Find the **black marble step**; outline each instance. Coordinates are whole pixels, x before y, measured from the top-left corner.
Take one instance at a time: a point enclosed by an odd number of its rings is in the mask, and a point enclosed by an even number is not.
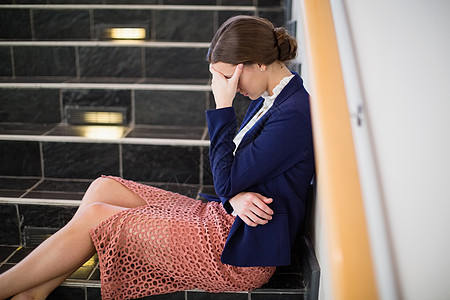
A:
[[[210,76],[207,63],[205,59],[207,48],[203,44],[198,47],[171,47],[170,44],[163,47],[152,47],[113,45],[109,42],[109,46],[95,46],[95,43],[90,46],[60,46],[56,44],[54,46],[34,44],[24,46],[18,45],[7,46],[4,42],[0,47],[0,76],[7,80],[23,77],[57,77],[64,80],[75,78],[83,80],[79,78],[127,78],[133,80],[170,79],[182,79],[193,80],[202,79],[207,80]]]
[[[211,183],[212,181],[209,168],[208,147],[195,145],[170,145],[121,144],[104,142],[100,143],[16,141],[4,140],[0,142],[1,163],[0,176],[13,176],[63,178],[80,179],[94,179],[102,174],[106,174],[125,177],[134,180],[188,184]]]
[[[129,127],[69,126],[61,125],[55,126],[43,125],[39,126],[13,125],[2,125],[0,140],[0,176],[30,176],[62,178],[92,179],[102,174],[107,174],[127,177],[136,180],[163,181],[181,183],[199,183],[203,181],[211,182],[208,158],[208,149],[209,143],[204,127],[171,127],[145,126]]]
[[[205,5],[201,6],[191,5],[88,5],[81,4],[75,5],[6,5],[0,6],[0,18],[4,24],[0,29],[0,39],[9,40],[31,40],[35,41],[58,40],[106,40],[112,38],[108,33],[110,28],[142,28],[146,30],[141,39],[145,40],[164,41],[209,42],[218,26],[230,17],[238,14],[259,15],[268,18],[278,26],[283,26],[284,12],[279,0],[275,7],[257,9],[257,6],[227,5]]]
[[[245,300],[252,299],[291,300],[308,299],[308,290],[304,285],[310,281],[304,278],[302,271],[303,267],[296,261],[291,266],[279,267],[270,281],[261,288],[248,292],[208,293],[197,290],[193,290],[185,291],[169,294],[140,298],[141,300],[164,299],[178,299],[182,300],[189,299],[217,300],[224,299],[240,299]],[[98,268],[98,259],[96,255],[79,269],[64,283],[53,292],[47,299],[84,300],[88,300],[101,299],[100,288],[100,272]],[[17,247],[4,245],[6,246],[0,246],[0,273],[4,272],[19,262],[31,252],[32,248]]]
[[[6,88],[0,90],[0,122],[19,123],[51,123],[70,122],[66,107],[90,107],[101,111],[102,107],[121,108],[125,110],[125,115],[128,122],[138,125],[194,126],[205,126],[205,110],[215,107],[210,92],[198,91],[188,91],[138,90],[122,89],[40,89]],[[250,100],[242,99],[237,105],[247,107]]]
[[[0,237],[0,273],[5,271],[21,260],[32,250],[31,246],[35,246],[45,238],[37,236],[38,242],[33,242],[33,233],[36,241],[36,232],[52,233],[66,224],[74,214],[82,196],[92,180],[83,180],[30,177],[0,177],[0,226],[2,233]],[[292,264],[288,266],[279,267],[271,280],[261,288],[251,292],[210,294],[200,291],[187,291],[161,296],[152,296],[144,299],[179,299],[176,297],[186,297],[190,299],[237,299],[244,296],[248,299],[315,299],[308,298],[319,271],[312,247],[305,237],[299,237],[293,249]],[[97,258],[94,256],[51,295],[49,299],[96,299],[100,299],[100,275]],[[199,192],[211,193],[213,189],[211,185],[201,184],[182,184],[176,183],[139,181],[141,182],[183,194],[196,199]]]
[[[75,212],[85,192],[93,179],[50,178],[34,177],[30,176],[26,177],[0,176],[0,221],[0,245],[29,246],[34,246],[26,243],[26,228],[60,228],[66,224],[71,218]],[[194,199],[199,199],[198,193],[203,192],[210,193],[214,193],[211,185],[196,183],[189,183],[162,181],[151,181],[147,180],[136,180],[136,181],[188,196]]]
[[[15,5],[0,5],[0,18],[4,24],[0,28],[0,40],[27,40],[31,41],[66,40],[74,40],[78,41],[111,39],[108,28],[142,28],[146,31],[140,39],[158,41],[176,41],[209,42],[218,26],[231,16],[239,14],[257,15],[268,18],[278,26],[284,26],[284,14],[285,4],[280,0],[266,0],[262,1],[244,0],[194,0],[148,1],[153,3],[146,3],[146,1],[122,1],[125,3],[98,3],[91,1],[85,4],[77,1],[63,1],[59,4],[53,2],[43,5],[38,2],[28,1],[33,5],[25,4],[19,0],[11,2],[20,2]],[[4,0],[0,3],[9,3]]]
[[[49,76],[29,77],[25,76],[15,77],[0,76],[0,88],[42,88],[42,87],[58,89],[89,89],[94,87],[97,89],[123,89],[146,90],[192,90],[197,89],[201,91],[210,91],[210,79],[182,78],[134,78],[112,77],[69,77]]]
[[[215,107],[209,85],[191,84],[178,85],[174,84],[160,84],[152,83],[147,84],[122,83],[118,84],[102,83],[40,82],[23,83],[0,83],[0,124],[5,123],[53,123],[70,122],[67,107],[88,107],[99,110],[103,107],[120,108],[125,111],[125,116],[129,123],[139,125],[180,126],[206,126],[204,111]],[[250,103],[249,99],[237,93],[234,105],[239,121]],[[0,130],[5,132],[4,126]],[[173,82],[173,80],[168,80],[167,83]]]
[[[260,6],[276,6],[281,4],[281,0],[260,0],[256,1],[252,0],[2,0],[1,4],[9,4],[24,5],[35,4],[33,5],[42,4],[56,4],[69,6],[73,4],[108,5],[116,5],[120,4],[133,5],[206,5],[221,5],[244,6],[252,6],[256,3]]]

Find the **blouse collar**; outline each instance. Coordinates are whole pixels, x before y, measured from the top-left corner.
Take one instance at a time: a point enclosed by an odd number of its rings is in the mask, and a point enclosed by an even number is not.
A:
[[[271,95],[272,96],[268,95],[267,91],[262,94],[261,97],[263,97],[265,101],[263,102],[268,103],[273,102],[283,89],[290,81],[294,76],[294,73],[293,75],[287,76],[282,79],[276,87],[272,90],[273,94]]]

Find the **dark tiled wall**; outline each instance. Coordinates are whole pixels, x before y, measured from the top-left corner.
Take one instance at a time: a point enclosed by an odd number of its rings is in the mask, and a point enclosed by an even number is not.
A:
[[[143,145],[123,145],[123,176],[129,179],[139,181],[182,183],[198,184],[200,181],[200,149],[196,147],[151,146]]]
[[[216,20],[223,20],[225,16],[239,14],[232,11],[216,11],[210,10],[206,11],[184,10],[104,10],[100,9],[92,10],[70,10],[66,9],[56,10],[34,9],[1,9],[0,14],[2,21],[2,26],[0,26],[0,39],[31,40],[96,40],[105,38],[103,29],[107,28],[124,26],[143,27],[148,31],[147,39],[163,41],[181,41],[204,42],[210,41],[219,24]],[[249,11],[241,13],[248,14],[253,14]]]
[[[145,48],[146,73],[146,77],[151,78],[173,78],[200,79],[209,78],[210,74],[209,75],[208,64],[205,58],[207,53],[207,49],[201,48]]]
[[[85,9],[60,9],[56,10],[40,9],[19,9],[12,8],[0,10],[0,17],[2,23],[0,30],[0,39],[31,40],[96,40],[104,38],[104,28],[123,26],[144,27],[148,32],[147,39],[165,41],[183,41],[206,42],[210,41],[215,31],[222,22],[232,15],[241,14],[253,14],[253,11],[243,11],[185,10],[125,10],[97,9],[93,10]],[[283,26],[280,10],[282,6],[281,0],[275,1],[261,1],[259,15],[270,19],[278,26]],[[199,0],[188,2],[184,0],[169,0],[164,4],[187,4],[204,5],[215,4],[215,0]],[[254,5],[252,0],[236,1],[221,1],[222,5]],[[76,4],[83,4],[79,1],[72,1]],[[135,1],[139,4],[143,4],[142,1]],[[116,1],[129,3],[131,1]],[[95,4],[92,0],[88,4]]]
[[[208,94],[204,92],[188,91],[135,91],[136,122],[137,124],[160,125],[183,126],[205,126],[205,117],[204,112],[207,108],[207,102],[206,98]]]
[[[10,47],[0,47],[0,65],[4,67],[0,71],[0,76],[33,77],[48,77],[77,78],[81,77],[152,78],[191,79],[205,79],[209,78],[208,64],[205,59],[207,48],[153,48],[131,47],[82,47],[12,46]]]
[[[36,10],[32,11],[34,31],[34,38],[38,40],[58,40],[87,39],[91,36],[90,27],[90,15],[88,10]]]
[[[5,4],[166,4],[189,5],[216,5],[219,1],[223,5],[253,5],[253,0],[0,0],[0,3]],[[268,0],[276,4],[279,0],[272,1]]]
[[[95,178],[103,174],[120,176],[120,160],[119,145],[115,144],[103,144],[53,143],[43,143],[44,172],[46,177],[55,178]]]
[[[114,144],[64,143],[0,141],[0,176],[29,176],[55,178],[94,179],[104,174],[124,177],[135,181],[197,184],[213,184],[209,168],[208,153],[208,147],[178,146],[124,145]],[[16,197],[19,195],[10,195]]]
[[[80,77],[125,77],[138,78],[143,77],[141,48],[133,47],[79,47],[79,53]]]
[[[0,226],[1,230],[0,239],[0,245],[20,245],[21,242],[20,237],[19,227],[17,215],[17,206],[9,204],[0,204]]]
[[[16,76],[55,76],[76,77],[77,75],[75,55],[75,47],[25,47],[19,46],[17,47],[12,47],[13,51],[14,69]]]
[[[75,207],[52,206],[32,205],[19,205],[19,215],[23,218],[23,222],[21,225],[21,231],[23,232],[25,226],[34,227],[38,227],[59,228],[63,227],[73,216],[77,208]]]
[[[162,28],[156,32],[156,40],[167,41],[201,42],[209,42],[212,38],[215,31],[214,12],[208,11],[191,11],[187,12],[185,11],[167,10],[165,11],[155,12],[155,22],[156,28]]]
[[[0,47],[0,76],[13,76],[12,69],[11,60],[11,56],[10,47]]]
[[[0,161],[1,171],[0,175],[7,176],[41,176],[41,168],[40,147],[38,142],[12,141],[0,141]]]
[[[128,90],[106,90],[100,89],[96,90],[82,89],[76,90],[63,90],[62,93],[63,106],[69,105],[74,106],[117,106],[126,107],[130,110],[131,104],[131,92]]]
[[[250,6],[254,5],[255,1],[253,0],[0,0],[0,4],[147,4],[152,5],[150,4],[194,5],[239,5]],[[259,7],[269,7],[280,6],[283,0],[257,0],[256,2]]]
[[[13,122],[36,123],[59,123],[61,119],[60,97],[59,90],[42,89],[36,90],[14,89],[0,89],[0,111],[4,112],[0,116],[0,122]]]
[[[65,120],[64,110],[65,106],[115,107],[114,106],[126,108],[128,112],[127,119],[131,120],[135,118],[135,124],[183,126],[205,126],[205,120],[204,111],[212,106],[207,105],[212,102],[207,100],[209,96],[209,92],[187,91],[139,91],[123,90],[83,89],[69,90],[47,89],[2,89],[0,93],[0,122],[43,123],[58,123]],[[135,110],[132,105],[133,100],[135,104]],[[246,109],[237,107],[238,110]],[[244,106],[247,101],[243,100]]]
[[[77,208],[75,207],[52,206],[30,205],[4,204],[0,204],[0,227],[2,230],[0,236],[0,245],[23,245],[24,241],[24,233],[25,227],[36,227],[59,228],[63,227],[73,216]]]
[[[18,9],[2,9],[0,12],[0,20],[2,20],[0,27],[0,39],[27,40],[32,38],[31,31],[30,14],[30,10]]]

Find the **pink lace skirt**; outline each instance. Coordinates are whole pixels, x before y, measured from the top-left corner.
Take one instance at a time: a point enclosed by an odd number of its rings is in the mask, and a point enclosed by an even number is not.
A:
[[[118,181],[145,200],[147,205],[126,210],[114,215],[91,230],[90,234],[99,256],[101,275],[101,285],[102,299],[134,299],[156,294],[170,293],[178,291],[196,289],[212,292],[235,291],[245,291],[258,288],[268,281],[275,271],[275,267],[237,267],[221,263],[220,257],[234,217],[226,213],[220,203],[216,202],[205,203],[179,194],[115,177],[108,176],[108,178]]]

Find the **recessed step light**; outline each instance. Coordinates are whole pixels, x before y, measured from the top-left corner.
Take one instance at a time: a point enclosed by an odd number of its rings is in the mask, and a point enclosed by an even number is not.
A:
[[[117,40],[142,40],[146,39],[147,35],[147,31],[146,28],[138,27],[134,28],[128,27],[116,27],[114,28],[105,28],[105,37],[110,39]]]
[[[67,123],[71,124],[80,125],[125,125],[128,123],[127,112],[127,107],[100,107],[70,106],[66,106],[65,111]]]
[[[25,226],[24,228],[25,242],[25,246],[33,248],[38,246],[44,241],[52,235],[58,230],[57,228],[37,227]]]

